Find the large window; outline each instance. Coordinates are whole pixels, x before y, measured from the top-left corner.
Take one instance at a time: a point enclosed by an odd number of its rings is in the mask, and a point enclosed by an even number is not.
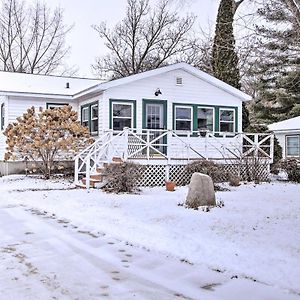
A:
[[[134,109],[133,103],[119,102],[112,102],[112,129],[118,131],[122,131],[124,127],[126,127],[133,128],[134,124],[133,120],[134,120]]]
[[[289,156],[300,156],[300,140],[299,142],[300,136],[296,135],[297,136],[287,136],[286,139],[286,155]]]
[[[192,131],[192,107],[184,106],[175,106],[175,130],[181,130]]]
[[[220,132],[234,132],[235,130],[235,110],[231,109],[220,109],[219,119],[220,123]]]
[[[205,129],[210,131],[214,131],[214,109],[212,108],[202,107],[198,107],[197,110],[197,126],[198,130]]]
[[[99,116],[98,109],[98,103],[90,103],[92,104],[88,104],[81,107],[81,124],[84,126],[88,127],[91,134],[95,135],[98,134],[98,114]]]
[[[5,106],[3,102],[1,105],[1,130],[4,130],[5,114]]]

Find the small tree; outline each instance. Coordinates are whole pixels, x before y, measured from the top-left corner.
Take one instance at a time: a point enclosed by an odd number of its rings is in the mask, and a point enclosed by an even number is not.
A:
[[[93,142],[86,127],[82,126],[78,120],[76,112],[72,110],[71,106],[64,106],[63,108],[47,109],[37,113],[34,107],[32,107],[12,124],[9,124],[4,133],[7,138],[7,151],[5,155],[5,160],[23,158],[27,158],[33,161],[40,166],[40,169],[46,179],[49,178],[57,160],[72,158],[77,152],[88,144]]]

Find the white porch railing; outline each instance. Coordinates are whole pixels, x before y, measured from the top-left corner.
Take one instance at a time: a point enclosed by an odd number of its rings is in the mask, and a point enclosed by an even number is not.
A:
[[[101,167],[104,162],[110,163],[114,157],[118,157],[125,161],[130,160],[138,160],[139,163],[145,164],[149,164],[153,163],[169,165],[179,163],[183,164],[194,159],[204,159],[229,161],[240,160],[247,157],[258,157],[272,162],[273,158],[273,135],[265,133],[260,134],[256,133],[219,133],[179,132],[171,130],[161,130],[147,129],[138,131],[134,129],[126,128],[120,132],[109,131],[105,133],[91,145],[78,154],[75,158],[75,182],[78,183],[80,175],[86,176],[86,185],[88,189],[90,185],[90,175],[94,173],[98,167]]]

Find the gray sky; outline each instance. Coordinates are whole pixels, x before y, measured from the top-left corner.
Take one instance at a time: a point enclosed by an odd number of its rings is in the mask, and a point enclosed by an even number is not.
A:
[[[47,1],[46,2],[50,7],[61,6],[64,10],[65,23],[75,25],[67,40],[67,44],[71,46],[71,53],[67,63],[70,65],[75,65],[79,67],[78,76],[92,77],[90,65],[94,62],[95,57],[105,53],[106,49],[95,31],[91,27],[92,24],[98,24],[102,21],[107,21],[109,26],[113,26],[117,22],[122,19],[125,13],[126,0],[55,0]],[[192,12],[198,16],[198,23],[207,28],[209,23],[213,23],[216,17],[219,0],[179,0],[190,3],[182,9],[183,13]]]

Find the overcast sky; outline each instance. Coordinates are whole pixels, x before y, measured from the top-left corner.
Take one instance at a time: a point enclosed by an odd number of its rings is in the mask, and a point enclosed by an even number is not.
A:
[[[124,17],[126,4],[126,0],[53,0],[45,2],[51,7],[59,6],[64,9],[65,24],[74,24],[74,27],[67,37],[67,44],[71,46],[71,54],[67,61],[68,65],[76,65],[79,69],[77,73],[78,76],[91,77],[91,64],[94,63],[95,57],[105,53],[106,50],[96,32],[90,26],[94,24],[98,24],[102,21],[107,21],[111,27]],[[183,13],[192,12],[198,16],[198,19],[201,26],[208,27],[209,22],[214,22],[216,15],[219,0],[178,0],[181,1],[188,1],[189,5],[182,9]]]

